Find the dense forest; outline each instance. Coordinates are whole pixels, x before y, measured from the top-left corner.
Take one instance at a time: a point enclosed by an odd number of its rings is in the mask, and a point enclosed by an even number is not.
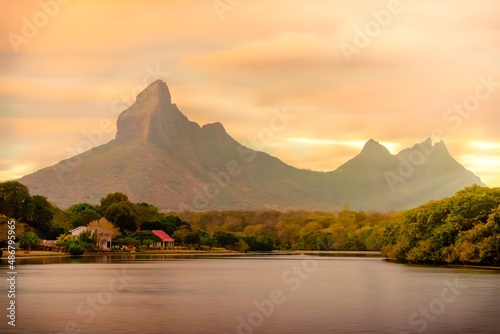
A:
[[[27,187],[15,181],[0,183],[0,213],[4,215],[0,220],[0,240],[6,240],[7,226],[7,217],[17,220],[17,235],[20,236],[28,232],[34,233],[41,239],[54,240],[58,238],[67,241],[61,243],[67,246],[71,238],[65,237],[71,229],[97,222],[104,218],[117,230],[113,239],[113,244],[119,247],[123,245],[131,245],[135,247],[148,246],[158,239],[149,231],[154,230],[163,230],[175,239],[176,245],[196,249],[209,249],[216,247],[239,251],[302,250],[380,250],[382,237],[385,227],[398,220],[399,213],[357,212],[349,210],[348,205],[340,212],[278,211],[222,211],[167,213],[160,213],[157,208],[146,203],[132,203],[125,194],[119,193],[110,194],[103,198],[98,206],[80,202],[63,211],[51,203],[43,196],[31,196]],[[89,245],[90,240],[84,242]]]
[[[323,212],[299,210],[287,211],[230,211],[178,212],[162,213],[155,207],[146,203],[132,203],[124,193],[112,193],[101,199],[99,206],[81,202],[63,210],[50,203],[45,197],[37,195],[31,196],[27,187],[15,181],[0,183],[0,247],[5,247],[8,229],[7,219],[16,219],[16,233],[22,246],[39,246],[41,239],[56,240],[65,251],[73,247],[75,255],[86,250],[97,250],[95,236],[84,233],[76,239],[68,234],[71,229],[89,224],[112,231],[115,251],[128,244],[140,250],[148,249],[158,238],[150,230],[162,230],[175,239],[176,246],[199,250],[218,248],[237,251],[308,250],[326,251],[331,250],[381,250],[384,256],[400,262],[458,263],[473,264],[500,265],[500,188],[488,188],[475,185],[458,192],[455,196],[438,201],[431,201],[416,208],[401,212],[380,213],[372,211],[352,211],[347,204],[343,210],[335,212]]]
[[[490,188],[474,185],[456,193],[455,196],[438,201],[432,201],[403,213],[400,220],[387,228],[384,234],[382,252],[386,257],[401,262],[457,263],[470,264],[500,265],[500,188]]]

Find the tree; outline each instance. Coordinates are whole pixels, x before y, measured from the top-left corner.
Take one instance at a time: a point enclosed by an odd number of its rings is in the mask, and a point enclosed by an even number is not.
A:
[[[141,230],[145,231],[146,230],[152,231],[153,230],[163,230],[168,234],[170,235],[169,233],[164,230],[164,225],[161,221],[145,221],[147,222],[143,222],[140,226]],[[175,226],[174,227],[175,229]]]
[[[121,232],[127,232],[125,231],[135,232],[137,229],[137,219],[136,214],[132,205],[130,202],[122,202],[118,203],[114,203],[109,205],[104,213],[104,217],[113,223],[118,227]]]
[[[188,229],[192,229],[189,223],[183,221],[178,217],[173,215],[169,215],[161,219],[162,226],[161,230],[165,231],[168,235],[173,236],[174,232],[183,226],[184,226]]]
[[[116,236],[119,233],[119,229],[110,222],[105,218],[101,218],[98,220],[93,221],[87,225],[90,228],[98,228],[106,230],[111,232],[112,237]]]
[[[129,199],[128,198],[125,194],[118,192],[114,193],[110,193],[105,197],[101,199],[100,209],[100,213],[104,215],[107,210],[111,205],[120,203],[124,202],[126,203],[130,203]]]
[[[55,208],[54,213],[54,217],[52,221],[52,227],[54,228],[61,227],[68,231],[74,227],[71,223],[71,218],[70,214],[56,207]]]
[[[28,188],[22,184],[16,181],[7,181],[9,182],[0,183],[0,213],[4,214],[5,216],[19,220],[25,221],[25,219],[28,215],[29,211],[29,206],[31,198]]]
[[[106,219],[105,218],[101,218],[90,223],[89,222],[88,228],[91,232],[92,230],[95,235],[96,241],[96,246],[103,247],[110,240],[114,237],[119,233],[119,229]]]
[[[459,263],[468,263],[492,265],[500,265],[500,259],[499,249],[500,243],[500,228],[498,215],[500,200],[500,188],[490,188],[474,185],[458,192],[455,196],[438,201],[432,201],[413,209],[406,211],[401,217],[399,221],[386,228],[382,238],[382,253],[386,256],[397,261],[408,262]]]
[[[156,240],[158,242],[162,240],[152,232],[148,230],[144,231],[142,231],[134,233],[130,233],[128,236],[140,241],[140,244],[144,245],[149,246],[149,242],[150,240],[152,245]]]
[[[73,235],[69,234],[65,234],[67,235],[61,235],[58,237],[56,242],[55,245],[61,247],[65,250],[67,251],[70,243],[76,241],[76,239]]]
[[[153,223],[160,222],[162,217],[162,216],[158,211],[158,210],[155,206],[145,203],[134,204],[135,213],[136,211],[137,221],[139,226],[143,226],[141,225],[146,222]]]
[[[270,237],[266,236],[254,237],[256,236],[249,236],[244,239],[244,241],[247,245],[247,249],[244,250],[253,251],[272,251],[274,248],[274,243],[272,239]],[[231,244],[230,249],[235,249],[233,245],[232,246]],[[238,245],[238,242],[236,242],[235,245]]]
[[[52,226],[52,222],[54,215],[54,207],[44,196],[36,195],[32,196],[29,205],[28,215],[26,218],[28,224],[36,229],[43,238],[48,238],[50,234],[50,230]]]
[[[68,229],[67,229],[63,227],[52,227],[50,230],[49,236],[48,239],[51,240],[55,240],[61,235],[68,233]]]
[[[302,236],[306,236],[316,231],[322,230],[324,228],[317,222],[310,222],[302,228],[299,233]]]
[[[79,234],[77,239],[80,244],[84,249],[85,250],[95,250],[98,245],[98,235],[96,231],[86,230],[88,231],[83,231]]]
[[[218,247],[222,247],[228,249],[234,249],[238,243],[240,239],[233,233],[229,232],[218,231],[213,234],[213,236],[217,241],[217,245]]]
[[[73,205],[67,209],[68,212],[72,214],[77,214],[85,210],[90,210],[94,211],[98,213],[99,211],[99,209],[95,206],[92,205],[88,203],[81,203]]]
[[[186,240],[188,236],[191,232],[191,229],[186,226],[183,226],[177,230],[173,233],[173,238],[178,241],[179,241],[180,244],[184,246],[187,245]]]
[[[22,248],[26,250],[26,254],[30,252],[31,248],[35,247],[41,244],[41,241],[38,236],[35,232],[28,232],[22,235],[21,235],[19,239],[19,243]]]
[[[76,228],[80,226],[86,226],[91,222],[97,220],[101,218],[100,214],[94,210],[89,208],[87,208],[75,213],[71,219],[71,224],[73,228]]]
[[[191,246],[199,245],[200,243],[200,231],[198,230],[192,230],[188,232],[184,240],[184,243],[187,245],[193,245]]]
[[[200,244],[206,246],[210,247],[208,248],[212,248],[217,244],[217,240],[214,237],[207,234],[200,237]]]
[[[68,250],[69,253],[74,256],[78,256],[84,254],[85,250],[84,244],[83,246],[82,243],[78,241],[73,241],[69,243]]]

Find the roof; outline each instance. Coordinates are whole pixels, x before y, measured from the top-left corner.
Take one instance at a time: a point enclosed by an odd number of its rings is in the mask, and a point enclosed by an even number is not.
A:
[[[80,226],[76,228],[69,231],[69,233],[73,234],[73,232],[76,232],[80,230],[83,231],[81,232],[90,230],[92,231],[96,231],[101,234],[106,235],[111,235],[114,233],[111,231],[98,227]]]
[[[73,229],[68,232],[71,233],[75,231],[82,230],[84,231],[87,230],[87,226],[80,226],[78,227]]]
[[[174,241],[174,239],[172,238],[166,233],[162,230],[152,230],[152,232],[156,235],[163,241]]]

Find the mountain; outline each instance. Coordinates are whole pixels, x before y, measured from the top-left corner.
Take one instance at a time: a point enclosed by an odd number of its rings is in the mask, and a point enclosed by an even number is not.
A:
[[[136,102],[118,116],[116,138],[108,143],[94,148],[77,156],[23,177],[19,181],[28,186],[32,194],[42,194],[62,208],[81,202],[96,204],[109,193],[122,192],[128,195],[131,201],[150,203],[165,211],[170,210],[279,209],[336,210],[348,203],[353,209],[387,211],[413,207],[432,199],[440,199],[474,183],[482,185],[481,180],[453,159],[442,142],[433,145],[429,139],[393,156],[384,146],[370,139],[358,155],[334,171],[326,173],[297,169],[265,153],[252,150],[241,145],[228,135],[221,123],[206,124],[202,127],[191,121],[172,103],[170,92],[165,82],[158,79],[137,96]]]

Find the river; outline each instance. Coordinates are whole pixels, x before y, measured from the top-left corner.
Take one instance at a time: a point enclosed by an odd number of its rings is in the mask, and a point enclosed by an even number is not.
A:
[[[500,271],[459,267],[419,266],[392,263],[376,257],[339,257],[298,255],[276,256],[243,256],[179,257],[162,255],[154,256],[63,258],[25,260],[17,265],[16,288],[16,327],[8,325],[7,311],[9,286],[4,278],[0,288],[0,299],[3,312],[0,333],[222,333],[330,333],[500,333]],[[4,263],[1,267],[3,273],[9,271]]]

